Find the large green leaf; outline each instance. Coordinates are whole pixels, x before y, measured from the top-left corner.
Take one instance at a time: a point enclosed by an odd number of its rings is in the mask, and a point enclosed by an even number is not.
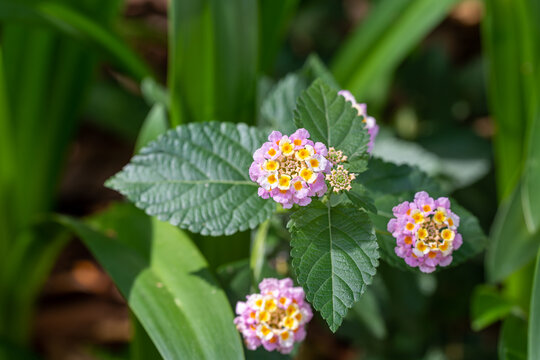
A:
[[[536,261],[536,267],[533,282],[533,286],[530,307],[530,311],[528,331],[528,359],[532,360],[540,358],[540,284],[540,253],[539,251]]]
[[[328,146],[341,150],[347,155],[352,171],[359,172],[364,170],[368,156],[366,151],[369,140],[369,136],[363,122],[363,118],[359,116],[356,109],[333,89],[322,80],[318,79],[312,83],[308,89],[304,91],[298,100],[295,112],[294,122],[298,128],[302,127],[308,130],[313,140],[322,142]]]
[[[239,335],[233,324],[233,312],[222,289],[217,285],[210,272],[205,260],[191,241],[183,232],[168,224],[147,216],[130,205],[125,204],[115,206],[106,212],[95,217],[86,224],[68,217],[60,217],[60,221],[77,233],[114,280],[123,295],[161,354],[166,360],[181,359],[243,359],[242,346]]]
[[[253,153],[265,140],[264,134],[243,124],[236,124],[212,122],[184,125],[169,131],[157,140],[141,150],[122,171],[107,182],[108,186],[120,192],[149,214],[191,231],[211,236],[228,235],[236,232],[254,228],[272,215],[275,210],[275,202],[261,199],[257,193],[258,185],[250,180],[248,173]]]
[[[335,332],[338,328],[347,312],[360,297],[372,280],[378,265],[379,253],[373,226],[366,212],[353,207],[340,206],[331,208],[329,201],[327,204],[316,203],[308,208],[303,208],[292,215],[288,227],[291,233],[291,248],[292,264],[297,276],[298,281],[306,291],[307,298],[320,313],[327,322],[331,330]]]
[[[491,241],[487,252],[486,261],[486,271],[489,280],[493,282],[500,281],[532,260],[540,244],[540,231],[533,234],[529,232],[526,223],[521,198],[521,186],[517,186],[511,196],[504,201],[500,206],[491,229],[490,237]]]
[[[414,46],[444,18],[450,7],[458,2],[458,0],[442,0],[438,1],[426,0],[385,0],[379,2],[370,16],[354,31],[338,53],[332,65],[332,70],[338,82],[361,98],[365,97],[376,85],[378,80],[394,70]]]

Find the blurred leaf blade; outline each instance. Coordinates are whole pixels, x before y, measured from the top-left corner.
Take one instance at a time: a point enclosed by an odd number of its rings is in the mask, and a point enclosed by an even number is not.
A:
[[[528,330],[528,359],[531,360],[540,358],[540,341],[537,340],[540,339],[540,253],[539,251],[536,261],[536,265],[532,287],[533,285],[530,307],[530,312]]]
[[[58,2],[46,1],[34,3],[23,1],[15,5],[0,1],[0,19],[7,20],[17,19],[17,14],[24,14],[27,19],[43,23],[62,33],[91,44],[106,52],[117,64],[124,68],[133,76],[138,80],[140,80],[153,73],[146,64],[126,44],[102,25],[75,9],[67,6]]]
[[[535,255],[540,243],[540,231],[533,234],[529,233],[526,223],[521,198],[521,186],[517,186],[513,193],[500,205],[491,229],[490,236],[490,244],[486,256],[486,270],[489,281],[494,282],[500,281],[529,262]]]
[[[496,170],[498,195],[501,200],[509,196],[519,181],[523,167],[525,135],[528,124],[533,121],[539,108],[538,96],[539,92],[538,83],[538,62],[540,58],[540,54],[538,50],[536,25],[539,19],[534,2],[524,1],[513,3],[501,0],[486,1],[486,13],[483,23],[483,41],[488,61],[489,102],[497,129],[494,141],[495,156],[497,165]]]
[[[152,108],[148,114],[139,133],[136,143],[134,152],[136,153],[140,151],[142,148],[158,138],[162,134],[166,132],[168,128],[168,121],[167,117],[166,108],[164,104],[156,103]]]
[[[455,5],[459,0],[444,0],[435,2],[430,0],[385,0],[380,3],[365,23],[358,27],[343,46],[333,62],[331,68],[338,82],[355,95],[361,98],[367,95],[372,85],[379,77],[383,77],[388,73],[393,71],[415,45],[444,18],[451,6]]]
[[[243,352],[240,337],[233,324],[233,313],[224,293],[217,285],[209,271],[207,263],[188,237],[175,227],[148,217],[131,206],[123,204],[114,206],[106,212],[91,219],[88,225],[68,217],[60,217],[59,221],[77,233],[112,277],[163,357],[167,359],[192,358],[205,359],[227,358],[234,359],[243,359]]]
[[[259,25],[259,68],[263,71],[272,71],[271,67],[278,53],[281,41],[285,34],[286,27],[298,6],[299,0],[259,0],[259,16],[260,20]]]
[[[501,293],[494,287],[486,285],[479,285],[474,291],[471,302],[471,309],[472,327],[474,331],[479,331],[504,318],[511,312],[513,305],[509,300],[505,299]]]
[[[526,321],[516,316],[510,315],[503,323],[499,337],[498,348],[498,358],[501,360],[527,360],[527,325]]]

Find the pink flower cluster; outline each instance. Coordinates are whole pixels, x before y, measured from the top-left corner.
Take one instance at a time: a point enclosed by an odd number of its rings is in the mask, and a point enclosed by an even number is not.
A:
[[[273,131],[268,137],[269,141],[264,143],[253,155],[254,160],[249,169],[249,174],[252,181],[256,182],[261,186],[258,190],[259,196],[265,199],[271,197],[285,208],[290,208],[295,204],[306,207],[311,201],[311,197],[315,195],[321,197],[326,193],[327,187],[324,174],[331,172],[332,163],[327,159],[328,151],[325,145],[319,142],[315,143],[309,139],[309,132],[303,128],[298,130],[290,136],[284,135],[277,131]]]
[[[353,107],[357,110],[359,116],[363,116],[364,120],[365,126],[368,131],[370,138],[368,145],[368,153],[371,153],[375,143],[375,139],[379,131],[379,127],[376,123],[375,117],[368,116],[367,111],[367,105],[364,103],[357,103],[355,98],[348,90],[342,90],[337,93],[344,97],[346,101],[351,102]]]
[[[404,260],[410,267],[418,267],[422,272],[429,273],[434,271],[437,265],[445,267],[452,262],[452,252],[460,247],[463,241],[462,236],[457,231],[460,218],[451,211],[449,198],[442,197],[435,200],[423,191],[416,194],[413,202],[406,201],[394,207],[393,212],[394,217],[389,221],[387,229],[396,239],[395,253]]]
[[[260,294],[247,295],[247,302],[238,302],[236,308],[237,316],[234,321],[238,330],[242,333],[246,346],[250,350],[254,350],[262,345],[267,351],[276,350],[284,354],[290,353],[295,342],[301,342],[306,336],[305,326],[311,319],[313,315],[310,305],[304,299],[305,295],[302,287],[293,287],[293,281],[289,278],[281,280],[270,278],[266,278],[259,284]]]

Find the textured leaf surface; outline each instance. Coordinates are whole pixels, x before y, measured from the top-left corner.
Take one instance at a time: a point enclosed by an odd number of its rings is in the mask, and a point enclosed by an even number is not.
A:
[[[355,208],[342,206],[332,207],[320,203],[316,203],[308,208],[303,208],[292,215],[288,227],[291,233],[291,246],[292,264],[297,275],[298,281],[305,289],[307,298],[320,313],[329,325],[331,330],[335,332],[340,325],[349,308],[360,299],[360,296],[371,282],[375,274],[379,256],[377,243],[372,224],[366,212]]]
[[[79,236],[110,275],[165,360],[182,359],[243,359],[242,343],[233,323],[233,313],[223,290],[219,287],[209,271],[206,261],[185,233],[170,225],[149,217],[129,204],[115,205],[109,210],[91,219],[88,224],[69,217],[60,217],[60,222],[69,227]]]
[[[183,125],[169,131],[157,140],[141,150],[122,171],[107,182],[108,186],[124,194],[140,208],[164,221],[188,230],[206,235],[227,235],[255,227],[271,216],[275,210],[275,202],[261,199],[257,193],[258,185],[249,179],[248,171],[252,160],[252,154],[265,140],[264,134],[243,124],[236,124],[211,122],[207,123]]]
[[[363,118],[358,115],[357,110],[333,89],[322,80],[318,79],[303,93],[298,100],[295,112],[294,122],[298,128],[306,128],[314,141],[320,141],[328,146],[341,150],[347,155],[352,171],[364,171],[368,156],[366,151],[369,140],[369,135],[364,127]]]

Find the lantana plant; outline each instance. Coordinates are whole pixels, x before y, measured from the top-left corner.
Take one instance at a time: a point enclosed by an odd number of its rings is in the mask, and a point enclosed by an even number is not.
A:
[[[283,106],[279,114],[267,119],[264,129],[240,124],[213,122],[182,125],[169,131],[142,149],[123,170],[107,183],[149,214],[191,232],[213,236],[232,235],[245,230],[257,230],[251,256],[253,284],[260,283],[259,289],[242,295],[245,300],[237,303],[235,325],[243,337],[247,350],[262,347],[269,351],[290,352],[295,344],[303,339],[314,307],[333,332],[338,329],[348,311],[361,297],[376,275],[381,259],[394,267],[396,271],[432,272],[464,261],[483,250],[484,238],[475,218],[444,195],[436,182],[416,168],[384,162],[375,156],[379,127],[373,117],[368,116],[365,104],[358,103],[351,93],[332,86],[320,79],[290,82],[305,85],[293,108],[287,108],[280,94],[282,83],[263,104],[263,116],[276,106]],[[279,219],[288,219],[286,227],[290,237],[291,272],[282,273],[283,280],[260,278],[261,268],[270,266],[273,255],[264,251],[265,237],[269,231],[283,234]]]

